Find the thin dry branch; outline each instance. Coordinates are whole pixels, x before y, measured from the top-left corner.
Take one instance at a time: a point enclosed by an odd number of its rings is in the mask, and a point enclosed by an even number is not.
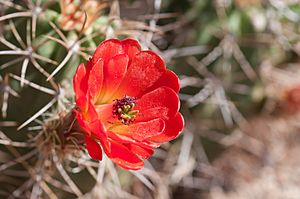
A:
[[[19,130],[23,128],[27,125],[33,121],[45,112],[50,108],[57,102],[57,98],[56,97],[54,98],[42,108],[27,120],[18,127],[17,130]]]
[[[0,17],[0,22],[6,20],[15,18],[24,17],[31,17],[32,15],[32,13],[27,11],[23,11],[25,12],[18,12],[5,15]]]
[[[54,90],[41,86],[35,83],[29,81],[25,79],[23,81],[24,83],[25,84],[29,86],[42,92],[46,93],[50,95],[54,95],[53,96],[57,95],[57,92]],[[21,79],[23,78],[17,76],[13,74],[10,74],[11,77],[19,81],[23,80]]]

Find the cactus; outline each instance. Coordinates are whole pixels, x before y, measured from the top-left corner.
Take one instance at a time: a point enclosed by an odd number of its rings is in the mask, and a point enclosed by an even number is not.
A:
[[[265,198],[266,192],[270,193],[269,198],[288,195],[299,199],[299,194],[295,187],[298,167],[297,150],[298,125],[299,111],[299,20],[299,1],[255,0],[205,0],[201,1],[155,0],[120,1],[116,0],[0,0],[0,184],[0,198],[145,198],[169,199],[174,198],[251,198],[250,193],[258,197]],[[73,110],[75,106],[75,95],[73,91],[72,79],[79,64],[87,61],[102,41],[113,38],[123,39],[128,37],[137,39],[144,49],[150,49],[163,57],[169,67],[180,75],[181,91],[180,90],[181,110],[186,120],[186,127],[182,136],[175,141],[162,145],[141,171],[126,171],[118,167],[106,155],[101,162],[91,159],[83,145],[82,130],[76,122]],[[285,154],[296,154],[282,158],[277,154]],[[285,176],[281,180],[278,176]]]
[[[37,0],[16,2],[2,0],[0,4],[2,13],[0,18],[1,26],[0,46],[1,96],[2,117],[1,122],[1,162],[0,171],[2,179],[0,183],[1,187],[0,196],[7,198],[79,198],[106,198],[131,197],[127,183],[135,179],[139,179],[152,189],[161,184],[159,175],[152,169],[144,169],[146,171],[126,173],[112,163],[109,159],[105,158],[100,162],[91,160],[86,151],[82,146],[83,138],[78,125],[74,123],[75,117],[72,111],[74,107],[74,95],[71,84],[72,78],[79,63],[87,60],[98,44],[106,38],[130,36],[140,39],[155,31],[142,22],[120,19],[118,1],[98,1],[90,0],[74,1],[70,0],[50,1]],[[120,175],[125,175],[124,179],[120,179]],[[151,183],[149,178],[156,178]]]

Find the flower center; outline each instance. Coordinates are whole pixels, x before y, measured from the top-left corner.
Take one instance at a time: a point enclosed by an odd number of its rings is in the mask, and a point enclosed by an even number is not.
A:
[[[117,117],[123,124],[128,125],[134,122],[135,119],[137,114],[140,111],[136,110],[131,110],[133,109],[135,105],[136,99],[135,97],[127,96],[125,95],[122,99],[118,99],[114,100],[113,108],[113,112],[112,110],[113,115]]]

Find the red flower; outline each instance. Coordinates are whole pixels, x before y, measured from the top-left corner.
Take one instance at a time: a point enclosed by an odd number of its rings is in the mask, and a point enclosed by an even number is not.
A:
[[[76,97],[76,102],[78,109],[75,110],[78,122],[83,130],[86,132],[85,141],[88,152],[93,159],[101,160],[102,156],[102,147],[107,156],[117,164],[126,169],[136,170],[142,168],[144,164],[142,159],[147,159],[153,154],[153,150],[158,147],[163,143],[171,140],[177,137],[182,130],[184,125],[183,119],[179,111],[179,101],[178,97],[179,85],[178,77],[171,71],[166,69],[164,62],[158,55],[150,51],[142,51],[138,42],[132,39],[126,39],[121,41],[114,39],[110,39],[100,44],[97,48],[92,58],[87,62],[86,67],[82,63],[78,68],[73,80]]]
[[[73,30],[82,31],[85,33],[91,32],[93,23],[97,20],[100,15],[102,11],[107,5],[107,3],[96,0],[76,0],[78,1],[70,0],[60,0],[60,5],[61,13],[58,22],[61,28],[68,31]],[[80,29],[85,28],[82,30]]]

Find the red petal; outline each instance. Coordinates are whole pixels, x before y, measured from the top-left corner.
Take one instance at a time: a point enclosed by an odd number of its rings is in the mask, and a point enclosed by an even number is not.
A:
[[[150,91],[151,91],[162,86],[165,86],[170,88],[176,92],[177,93],[179,92],[180,88],[180,84],[178,76],[172,71],[170,70],[166,70],[164,74],[161,77],[152,87],[147,90]]]
[[[76,113],[76,118],[78,123],[82,129],[83,130],[89,135],[91,135],[91,131],[88,125],[81,112],[78,111],[74,109],[75,115]]]
[[[105,146],[104,149],[108,157],[117,164],[125,169],[132,170],[136,170],[141,169],[144,165],[143,161],[139,158],[126,147],[123,145],[116,142],[112,140],[110,140],[110,147],[108,150]]]
[[[125,39],[121,41],[123,46],[123,48],[126,54],[129,56],[130,60],[134,58],[136,54],[140,52],[141,51],[141,47],[138,42],[139,41],[137,41],[133,39],[127,38],[129,39]]]
[[[98,114],[98,117],[99,119],[106,128],[109,128],[113,123],[118,122],[118,121],[117,117],[114,117],[112,113],[113,108],[113,104],[105,104],[101,105],[96,105],[96,110]]]
[[[103,62],[100,58],[92,68],[89,75],[88,84],[89,93],[91,97],[92,102],[96,102],[100,94],[103,82]]]
[[[139,111],[138,115],[136,119],[137,122],[142,121],[147,121],[156,118],[161,118],[165,120],[167,120],[172,117],[178,112],[179,108],[179,102],[178,95],[173,90],[168,87],[160,87],[155,90],[150,92],[146,94],[136,101],[136,104],[135,109]]]
[[[137,96],[139,95],[148,88],[152,86],[162,75],[166,69],[163,60],[159,56],[154,53],[150,51],[142,51],[136,55],[131,62],[132,63],[128,66],[127,73],[117,93],[116,98],[119,98],[125,95],[133,96]]]
[[[73,81],[74,90],[76,94],[81,92],[84,91],[84,87],[82,86],[85,86],[81,84],[84,77],[85,77],[86,73],[85,67],[83,63],[81,63],[78,67],[74,76]]]
[[[104,128],[102,124],[99,120],[96,120],[88,123],[89,127],[90,128],[93,135],[94,136],[98,138],[106,138],[106,133]]]
[[[104,137],[106,137],[106,133],[104,127],[102,123],[99,119],[98,117],[98,113],[97,113],[95,108],[94,105],[89,102],[88,109],[88,110],[84,115],[84,119],[89,128],[91,132],[94,136],[99,138]]]
[[[107,135],[109,138],[114,140],[120,143],[128,144],[135,144],[144,148],[150,149],[157,148],[161,145],[158,143],[150,142],[146,140],[139,142],[141,141],[137,141],[130,137],[125,136],[120,134],[116,134],[112,132],[108,131],[107,134]]]
[[[95,141],[90,138],[91,137],[85,136],[84,140],[85,138],[86,147],[88,151],[88,152],[92,159],[97,160],[102,160],[102,150],[99,144]]]
[[[86,78],[87,80],[86,74],[86,70],[84,64],[80,64],[78,67],[76,72],[73,78],[73,84],[74,90],[76,97],[76,103],[79,108],[83,111],[85,111],[87,107],[87,101],[86,97],[87,87],[87,83]]]
[[[86,121],[87,119],[87,122],[89,122],[93,121],[98,120],[98,115],[93,104],[89,101],[88,104],[86,112],[83,112],[83,114]]]
[[[104,104],[102,105],[97,105],[95,106],[98,116],[98,117],[103,123],[108,122],[112,123],[114,121],[111,121],[112,117],[113,117],[112,113],[113,109],[113,104]]]
[[[158,135],[162,133],[165,127],[165,124],[163,120],[161,119],[155,119],[146,122],[142,122],[136,123],[129,125],[120,125],[110,128],[109,130],[115,133],[123,135],[129,136],[138,141],[142,141],[150,137]]]
[[[164,132],[161,134],[160,135],[149,138],[149,140],[156,142],[162,143],[163,142],[167,142],[174,139],[179,136],[180,132],[183,130],[184,126],[184,120],[181,114],[179,113],[177,113],[174,117],[167,121],[166,122],[166,126]]]
[[[131,151],[135,154],[139,156],[140,158],[147,159],[152,155],[153,155],[154,151],[151,149],[147,149],[134,144],[130,144],[129,147],[130,151]]]
[[[101,101],[103,102],[107,102],[107,101],[111,102],[113,100],[110,100],[111,97],[119,87],[126,73],[129,59],[127,55],[126,54],[122,54],[116,56],[109,60],[107,65],[105,66],[104,71],[104,86]]]
[[[86,64],[86,73],[88,76],[93,66],[92,58],[89,58],[89,59]]]
[[[104,64],[106,64],[108,60],[115,56],[119,54],[124,54],[123,45],[122,47],[121,41],[120,41],[116,39],[112,39],[102,42],[97,48],[93,56],[93,63],[95,63],[101,58],[104,62]]]

